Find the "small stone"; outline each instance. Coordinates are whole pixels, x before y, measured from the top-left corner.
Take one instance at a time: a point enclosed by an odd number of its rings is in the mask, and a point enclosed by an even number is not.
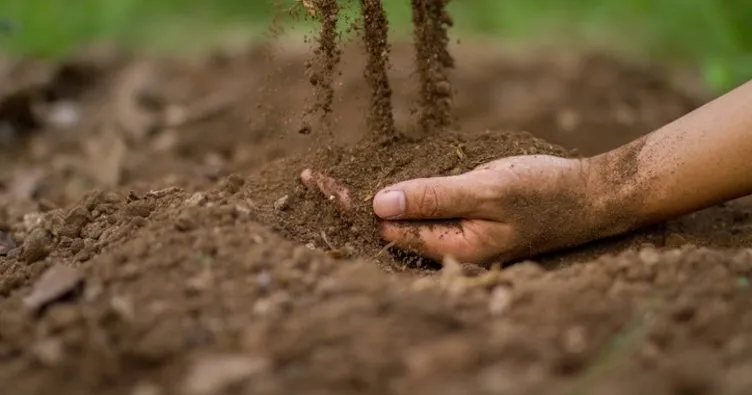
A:
[[[264,289],[267,289],[272,283],[272,278],[268,271],[265,270],[263,271],[257,275],[257,282],[260,287]]]
[[[126,209],[126,213],[131,216],[136,217],[148,218],[153,209],[153,205],[145,201],[135,201],[130,203]]]
[[[184,191],[182,189],[178,187],[173,186],[167,188],[156,190],[151,190],[151,191],[147,193],[147,196],[158,198],[160,198],[177,193]]]
[[[196,192],[189,198],[185,201],[185,204],[190,207],[194,207],[202,205],[206,203],[208,199],[205,194],[198,192]]]
[[[122,320],[126,322],[132,322],[135,318],[135,314],[133,304],[130,298],[123,296],[116,296],[111,299],[110,303],[110,307],[113,313]]]
[[[69,212],[65,218],[63,229],[60,234],[71,238],[75,238],[80,236],[82,228],[90,221],[90,213],[83,207],[76,207]]]
[[[10,251],[14,249],[17,245],[14,239],[10,233],[0,231],[0,256],[7,256]]]
[[[489,310],[492,315],[497,316],[501,315],[507,311],[511,304],[512,298],[512,294],[510,288],[506,286],[498,286],[493,289],[489,301]]]
[[[448,280],[450,281],[460,277],[463,277],[464,273],[462,266],[453,256],[447,256],[443,259],[442,266],[440,273],[442,280]]]
[[[61,344],[60,340],[53,338],[42,340],[33,345],[31,350],[34,357],[42,364],[48,366],[54,366],[58,365],[63,361],[64,357],[63,345]]]
[[[187,280],[186,285],[188,291],[194,293],[199,293],[208,289],[213,281],[213,276],[211,270],[204,270],[199,274]]]
[[[30,233],[24,242],[22,256],[24,261],[29,264],[42,260],[50,254],[52,245],[52,235],[45,229],[41,228],[37,228]]]
[[[43,273],[34,285],[31,294],[24,298],[23,301],[27,308],[33,311],[36,311],[49,304],[64,297],[74,291],[83,280],[83,278],[77,270],[58,264],[53,266]]]
[[[269,367],[269,361],[264,358],[241,355],[214,355],[202,357],[195,362],[188,372],[183,385],[185,395],[207,395],[219,393],[243,382],[255,374],[261,373]]]
[[[28,213],[23,216],[24,229],[28,232],[30,232],[40,226],[43,222],[44,214],[37,212],[31,212],[33,213]]]
[[[687,241],[682,235],[674,233],[671,233],[665,237],[665,246],[669,248],[678,248],[683,246],[687,244],[688,242]]]
[[[289,195],[286,195],[282,197],[275,201],[273,205],[275,210],[280,211],[284,211],[288,209],[289,207]]]
[[[568,329],[564,334],[563,341],[563,345],[566,351],[573,353],[581,353],[585,351],[587,346],[587,334],[585,328],[581,326],[573,326]]]
[[[176,229],[180,231],[185,232],[195,229],[196,227],[195,221],[193,219],[188,213],[181,213],[175,221],[174,225]]]
[[[131,395],[163,395],[161,389],[154,384],[147,382],[141,382],[136,385],[131,392]]]

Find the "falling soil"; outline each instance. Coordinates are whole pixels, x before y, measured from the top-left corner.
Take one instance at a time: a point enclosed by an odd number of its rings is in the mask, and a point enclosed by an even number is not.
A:
[[[448,72],[454,65],[454,61],[448,49],[449,39],[447,28],[452,25],[452,20],[445,8],[449,0],[412,0],[412,7],[414,30],[414,39],[416,50],[416,60],[421,82],[421,107],[419,115],[420,123],[424,133],[429,134],[437,130],[442,131],[452,124],[452,89],[448,76]]]
[[[525,153],[595,154],[625,143],[697,107],[703,100],[676,88],[664,70],[596,54],[501,54],[468,42],[452,54],[460,61],[452,75],[458,131],[415,141],[402,137],[384,146],[371,142],[362,109],[368,109],[371,89],[361,76],[366,59],[361,48],[343,48],[341,87],[333,105],[332,141],[313,143],[314,137],[298,134],[300,115],[308,108],[310,88],[304,65],[311,53],[262,43],[239,53],[218,52],[201,61],[161,60],[95,52],[96,74],[76,61],[19,68],[7,78],[8,97],[16,97],[33,84],[59,93],[32,103],[43,111],[17,110],[35,117],[34,133],[13,126],[1,129],[10,137],[0,156],[0,385],[3,393],[23,395],[50,394],[152,395],[157,394],[565,394],[747,394],[752,386],[752,296],[752,201],[748,198],[723,204],[629,235],[522,262],[500,271],[447,263],[441,270],[405,262],[399,255],[376,256],[385,244],[375,236],[366,198],[383,185],[402,178],[463,171],[492,158]],[[350,219],[339,217],[328,202],[299,185],[299,173],[310,166],[342,179],[352,188],[360,211]],[[389,73],[393,86],[409,87],[415,55],[410,43],[394,43]],[[421,93],[401,88],[393,93],[396,130],[408,130],[412,124],[410,109]],[[93,77],[78,80],[58,71],[64,67]]]
[[[337,26],[339,19],[340,7],[337,0],[318,0],[311,10],[319,19],[321,25],[318,40],[318,46],[314,52],[316,56],[313,62],[309,63],[310,82],[313,85],[316,99],[310,113],[320,113],[320,126],[326,130],[330,129],[329,121],[332,114],[335,94],[334,79],[341,56],[341,51],[338,44],[338,37]],[[306,122],[303,127],[303,133],[309,133],[311,126]]]
[[[387,71],[389,64],[388,21],[381,0],[360,0],[363,17],[363,37],[368,59],[365,69],[365,78],[371,88],[371,100],[368,118],[369,129],[373,135],[386,140],[395,137],[397,132],[395,128],[392,105],[392,92]]]

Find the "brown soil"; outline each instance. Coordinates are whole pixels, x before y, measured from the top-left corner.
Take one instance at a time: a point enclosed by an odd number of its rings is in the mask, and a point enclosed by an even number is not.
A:
[[[439,271],[378,252],[384,245],[375,238],[371,220],[350,224],[299,185],[298,175],[303,166],[321,166],[363,193],[360,203],[381,185],[406,177],[462,171],[490,158],[523,153],[571,154],[522,132],[498,132],[517,129],[585,154],[604,151],[647,132],[696,107],[702,101],[675,88],[664,70],[597,55],[501,54],[467,43],[453,52],[458,62],[452,77],[454,110],[461,133],[440,135],[428,140],[394,140],[390,148],[363,142],[371,91],[361,76],[365,59],[358,48],[345,48],[332,115],[332,139],[312,148],[313,136],[298,134],[311,89],[304,71],[309,51],[261,44],[239,54],[219,53],[197,60],[144,59],[109,51],[87,52],[59,66],[29,61],[4,74],[3,99],[27,97],[2,107],[0,187],[0,387],[8,394],[341,394],[601,394],[748,394],[752,385],[748,374],[752,360],[751,277],[752,205],[748,198],[711,208],[635,234],[545,256],[498,271],[449,264]],[[396,130],[417,130],[410,108],[421,96],[412,74],[415,56],[410,45],[393,43],[391,76]],[[289,194],[286,211],[275,210],[274,203]]]

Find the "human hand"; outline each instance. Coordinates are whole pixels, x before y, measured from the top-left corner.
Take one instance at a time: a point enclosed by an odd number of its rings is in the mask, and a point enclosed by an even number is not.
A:
[[[383,220],[381,232],[384,238],[400,248],[413,251],[430,258],[440,260],[449,255],[461,261],[481,264],[497,261],[505,262],[562,247],[588,241],[598,236],[598,232],[608,232],[604,228],[606,214],[602,210],[602,188],[594,184],[586,161],[539,155],[507,158],[491,162],[461,175],[409,180],[392,185],[377,193],[373,201],[373,212]],[[310,188],[318,189],[345,212],[351,208],[350,191],[335,180],[307,168],[301,175],[303,183]]]

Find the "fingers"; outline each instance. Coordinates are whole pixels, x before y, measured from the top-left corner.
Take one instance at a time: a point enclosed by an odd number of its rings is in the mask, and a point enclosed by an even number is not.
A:
[[[376,215],[383,219],[392,220],[419,219],[444,219],[468,217],[477,212],[478,207],[481,203],[482,190],[484,186],[473,178],[465,175],[444,177],[416,179],[396,184],[381,191],[373,199],[373,209]]]
[[[350,210],[352,206],[349,189],[343,186],[334,179],[330,177],[326,176],[319,172],[315,172],[310,169],[304,169],[300,176],[302,182],[308,189],[317,189],[328,199],[336,204],[343,210],[348,211]]]
[[[500,247],[510,238],[511,230],[504,226],[482,221],[447,221],[434,223],[387,222],[382,225],[382,236],[388,241],[392,242],[401,249],[408,250],[438,261],[449,255],[463,262],[482,264],[489,260],[500,256]]]

